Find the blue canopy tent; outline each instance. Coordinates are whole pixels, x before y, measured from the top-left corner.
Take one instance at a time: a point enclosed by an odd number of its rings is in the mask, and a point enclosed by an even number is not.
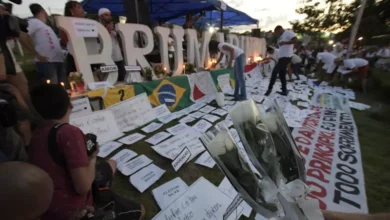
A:
[[[194,25],[203,29],[210,27],[217,27],[226,26],[250,25],[254,24],[258,24],[258,20],[251,17],[245,13],[235,9],[229,6],[228,5],[225,11],[219,10],[208,11],[205,16],[198,20]],[[180,25],[185,23],[185,16],[181,16],[181,17],[173,19],[168,21],[169,23],[178,24]]]
[[[220,0],[146,0],[83,0],[81,3],[85,11],[92,14],[97,14],[100,8],[107,8],[111,11],[112,15],[119,16],[124,16],[128,15],[126,9],[126,5],[131,2],[135,7],[139,7],[137,5],[146,1],[149,9],[151,19],[155,22],[163,23],[174,18],[187,15],[189,13],[198,13],[203,11],[207,11],[218,10],[221,5]]]

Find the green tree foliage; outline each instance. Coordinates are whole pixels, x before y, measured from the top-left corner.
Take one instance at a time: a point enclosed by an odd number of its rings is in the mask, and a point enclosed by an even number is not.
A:
[[[297,13],[306,16],[304,20],[302,21],[291,22],[292,25],[295,32],[300,33],[312,34],[318,32],[322,32],[326,31],[331,32],[341,32],[336,36],[340,38],[349,36],[351,28],[355,20],[360,4],[360,0],[356,0],[352,3],[348,5],[344,4],[342,0],[326,0],[326,4],[323,8],[318,1],[306,0],[305,2],[305,6],[296,10]],[[367,0],[358,35],[368,39],[374,36],[389,33],[390,15],[390,0]]]

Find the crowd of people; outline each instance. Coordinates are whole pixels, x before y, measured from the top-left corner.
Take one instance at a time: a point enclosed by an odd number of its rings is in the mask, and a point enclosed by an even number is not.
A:
[[[28,29],[19,33],[18,37],[22,44],[35,55],[36,67],[41,80],[51,80],[53,84],[41,84],[30,91],[24,73],[14,60],[5,60],[7,51],[6,44],[0,46],[0,95],[8,98],[0,99],[1,114],[0,119],[0,196],[0,206],[4,208],[0,213],[0,219],[32,220],[39,219],[73,220],[82,219],[117,219],[136,220],[145,218],[146,208],[142,204],[123,198],[112,191],[111,186],[117,169],[115,160],[97,162],[98,147],[91,155],[87,151],[87,136],[78,128],[69,124],[72,105],[69,95],[58,82],[66,82],[67,73],[76,71],[72,50],[65,33],[61,33],[59,40],[51,27],[46,24],[48,15],[40,4],[31,4],[30,8],[34,17],[28,20]],[[279,26],[274,29],[279,41],[279,48],[268,48],[268,59],[275,64],[272,68],[272,74],[267,95],[271,93],[278,74],[282,84],[282,95],[288,95],[286,75],[294,73],[298,78],[302,65],[309,69],[316,64],[322,63],[320,76],[334,74],[333,78],[340,78],[335,71],[337,67],[346,71],[354,71],[363,80],[367,78],[368,61],[360,58],[343,59],[339,46],[332,50],[317,52],[303,48],[294,54],[294,45],[298,42],[295,33]],[[223,59],[223,55],[229,55],[228,67],[234,67],[236,86],[234,95],[237,100],[243,100],[247,98],[244,78],[245,54],[243,50],[233,45],[212,40],[209,44],[210,53],[222,53],[216,65]],[[112,58],[118,66],[119,73],[118,80],[123,80],[125,75],[121,42],[115,30],[110,11],[104,8],[98,11],[100,23],[106,27],[111,36],[113,43]],[[385,219],[388,215],[371,216],[324,212],[326,219]],[[65,6],[65,16],[84,18],[85,13],[80,3],[76,1],[68,1]],[[98,40],[86,37],[85,41],[89,54],[98,53]],[[379,65],[386,63],[381,60],[389,56],[389,48],[379,51]],[[188,17],[185,26],[190,29],[195,18]],[[7,14],[0,0],[0,14]],[[68,53],[64,53],[63,48],[67,48]],[[378,55],[371,56],[376,59]]]
[[[299,74],[303,73],[316,72],[311,76],[317,79],[315,83],[316,87],[325,81],[329,86],[341,86],[346,87],[348,82],[353,78],[358,78],[361,83],[361,89],[365,94],[367,91],[367,83],[369,75],[369,68],[374,67],[388,71],[390,67],[390,47],[385,47],[378,49],[375,47],[355,50],[348,54],[347,45],[342,43],[337,43],[323,48],[319,47],[315,48],[310,46],[302,46],[299,42],[292,30],[285,30],[279,26],[275,28],[275,34],[278,38],[278,43],[277,47],[267,47],[267,58],[263,60],[267,62],[264,68],[268,71],[272,71],[269,89],[265,95],[267,96],[272,92],[272,88],[278,75],[282,85],[282,91],[278,93],[285,96],[289,94],[286,88],[286,77],[287,72],[291,81],[293,73],[299,80]]]

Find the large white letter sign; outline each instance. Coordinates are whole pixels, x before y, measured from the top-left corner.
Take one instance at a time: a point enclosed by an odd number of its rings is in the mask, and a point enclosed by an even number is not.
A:
[[[237,35],[232,34],[228,34],[227,37],[227,43],[232,44],[238,47],[240,46],[239,41],[239,37],[238,39]]]
[[[144,56],[152,52],[154,46],[153,35],[151,30],[148,26],[139,24],[116,24],[116,28],[119,33],[120,34],[125,51],[125,59],[127,65],[139,65],[141,68],[150,67],[149,63]],[[137,32],[145,33],[146,39],[146,47],[142,48],[135,47],[134,42],[134,37]],[[153,75],[155,77],[154,72]]]
[[[182,46],[184,33],[184,29],[183,28],[178,26],[173,26],[175,27],[171,29],[171,35],[174,41],[174,46],[175,50],[174,55],[174,62],[173,75],[181,75],[183,71],[183,63],[184,65],[183,56],[183,50]]]
[[[77,70],[83,74],[84,81],[88,84],[88,83],[95,82],[91,67],[91,64],[116,65],[115,64],[111,57],[112,51],[112,41],[110,36],[107,30],[99,23],[93,20],[80,18],[75,18],[59,16],[58,15],[57,20],[58,27],[65,31],[68,37],[71,44],[69,49],[73,51],[73,55],[77,69]],[[94,36],[99,37],[102,50],[97,54],[88,54],[86,43],[84,39],[85,37],[89,38]],[[106,80],[113,85],[117,81],[118,73],[116,72],[111,72]]]
[[[185,31],[187,46],[187,60],[188,62],[193,64],[197,67],[200,68],[204,68],[205,64],[206,57],[206,53],[208,50],[208,45],[210,41],[212,35],[208,32],[203,32],[202,43],[200,48],[199,43],[197,38],[197,34],[196,30],[192,29],[186,29]],[[199,48],[202,49],[200,53]]]
[[[162,65],[168,70],[166,71],[170,71],[170,68],[168,54],[168,42],[170,31],[170,29],[169,28],[161,27],[156,27],[155,26],[154,31],[157,35],[159,39],[159,44],[161,61]]]

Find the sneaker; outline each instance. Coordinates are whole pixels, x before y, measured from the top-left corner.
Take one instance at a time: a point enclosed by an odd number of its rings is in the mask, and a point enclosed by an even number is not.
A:
[[[267,90],[267,93],[266,91],[265,96],[269,96],[271,94],[272,90]]]

